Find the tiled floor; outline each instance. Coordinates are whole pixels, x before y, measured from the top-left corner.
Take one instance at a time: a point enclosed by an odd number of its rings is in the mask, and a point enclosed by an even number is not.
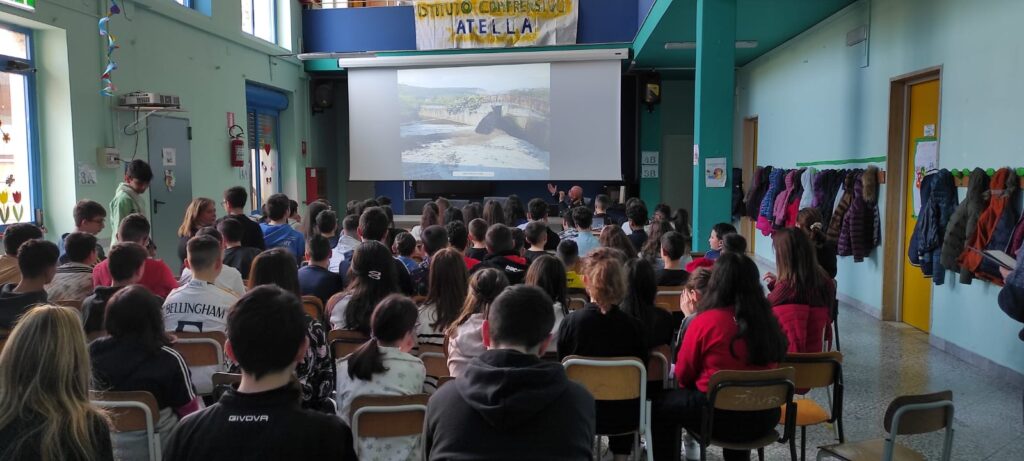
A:
[[[951,389],[954,395],[955,410],[953,460],[1024,460],[1024,415],[1022,411],[1022,387],[990,377],[970,365],[929,345],[927,335],[904,324],[879,321],[854,308],[841,305],[840,316],[841,344],[844,356],[845,400],[843,417],[847,441],[855,441],[883,437],[882,419],[889,402],[898,395],[922,393]],[[939,459],[942,448],[942,433],[900,439],[923,453],[931,460]],[[817,446],[834,443],[834,435],[830,428],[819,426],[808,428],[807,457],[814,460]],[[766,460],[789,460],[788,449],[777,443],[766,451]],[[722,454],[718,448],[711,448],[708,459],[719,460]],[[820,402],[825,402],[824,394],[812,393]]]

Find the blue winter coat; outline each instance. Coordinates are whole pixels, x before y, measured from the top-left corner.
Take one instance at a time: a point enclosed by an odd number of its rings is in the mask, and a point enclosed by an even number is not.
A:
[[[922,179],[921,193],[922,204],[918,214],[918,221],[912,234],[908,252],[912,264],[920,266],[924,275],[932,278],[935,285],[944,285],[945,270],[941,263],[940,258],[946,227],[958,204],[957,189],[951,173],[945,168]]]

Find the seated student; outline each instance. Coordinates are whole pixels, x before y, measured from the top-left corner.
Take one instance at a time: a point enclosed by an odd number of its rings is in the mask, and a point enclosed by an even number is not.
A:
[[[590,209],[585,207],[577,207],[572,210],[572,219],[577,232],[575,237],[571,239],[577,242],[579,254],[585,256],[592,250],[600,246],[598,239],[593,234],[591,229],[592,225],[592,213]]]
[[[539,360],[551,340],[549,332],[554,321],[550,299],[537,287],[520,286],[507,289],[492,302],[482,328],[484,345],[488,350],[468,363],[460,377],[442,388],[430,399],[424,425],[424,460],[493,458],[498,449],[503,459],[550,459],[583,461],[591,459],[595,425],[594,400],[585,388],[569,380],[560,364]]]
[[[351,426],[350,414],[352,401],[362,395],[412,395],[421,393],[426,372],[422,361],[409,353],[416,346],[415,327],[417,320],[417,308],[413,301],[401,295],[394,294],[387,297],[376,306],[371,317],[372,329],[371,339],[362,345],[346,359],[337,361],[337,414],[347,425]],[[363,459],[421,460],[421,435],[380,438],[365,437],[357,440]]]
[[[338,234],[338,222],[337,215],[333,210],[327,209],[317,214],[315,222],[316,222],[316,228],[318,233],[328,239],[329,246],[329,250],[333,249],[338,244],[340,237]]]
[[[460,220],[450,222],[445,225],[448,234],[449,242],[449,247],[454,249],[463,255],[463,259],[466,265],[467,270],[472,270],[480,261],[476,259],[466,256],[464,252],[468,244],[468,231],[465,224]],[[456,208],[450,208],[449,210],[460,211]]]
[[[301,232],[303,224],[302,216],[298,211],[298,202],[289,198],[288,202],[289,206],[288,211],[288,215],[289,225],[295,230]]]
[[[410,273],[418,268],[419,264],[413,257],[417,250],[417,243],[414,237],[408,232],[402,231],[396,235],[394,244],[392,248],[392,253],[396,255],[395,258],[401,262]]]
[[[436,254],[432,262],[426,298],[419,310],[419,324],[417,332],[418,344],[443,345],[446,332],[451,324],[458,318],[466,300],[468,290],[467,273],[461,254],[452,249],[443,249]]]
[[[671,231],[664,234],[661,238],[661,243],[660,256],[663,263],[663,269],[656,271],[657,282],[657,286],[679,286],[685,284],[689,274],[683,267],[682,259],[686,252],[688,245],[682,234],[676,231]]]
[[[656,306],[655,301],[657,294],[657,288],[654,269],[646,259],[630,259],[626,264],[627,290],[621,306],[622,311],[630,315],[641,322],[644,327],[644,336],[646,347],[650,349],[663,345],[668,345],[672,342],[675,324],[670,313]],[[660,390],[660,384],[657,389]]]
[[[475,203],[468,203],[462,207],[463,221],[468,225],[472,220],[476,219],[481,218],[482,214],[482,208],[479,203],[473,202]],[[470,230],[471,234],[473,232]]]
[[[398,292],[396,272],[403,269],[395,268],[390,252],[380,241],[364,241],[356,248],[351,259],[351,267],[347,275],[347,285],[346,290],[331,297],[324,306],[333,328],[359,331],[369,336],[371,332],[370,317],[375,306],[388,295]]]
[[[606,225],[619,224],[617,219],[607,213],[608,209],[611,205],[611,200],[607,194],[598,194],[594,200],[594,213],[592,227],[595,230],[599,230]]]
[[[309,264],[299,269],[298,275],[301,293],[305,295],[311,295],[320,299],[322,303],[326,303],[330,297],[344,289],[344,280],[339,274],[331,272],[327,269],[331,252],[331,248],[328,239],[321,235],[313,235],[307,242],[307,257]]]
[[[243,296],[231,309],[228,319],[226,352],[229,358],[240,365],[242,377],[237,389],[228,390],[216,404],[180,422],[170,437],[164,459],[168,461],[210,459],[353,459],[351,433],[336,416],[301,409],[299,390],[292,384],[298,363],[304,357],[308,342],[306,335],[306,319],[299,298],[277,286],[259,286]]]
[[[818,263],[826,272],[833,280],[837,274],[837,248],[836,243],[829,240],[823,230],[822,216],[820,211],[816,208],[804,208],[797,214],[796,226],[807,234],[815,248]]]
[[[504,211],[500,202],[492,199],[484,202],[481,218],[487,223],[489,227],[495,224],[506,224],[506,222]]]
[[[108,302],[104,327],[108,335],[88,344],[96,390],[107,391],[147,391],[155,397],[159,411],[158,420],[155,429],[164,445],[180,419],[202,408],[200,399],[195,393],[188,368],[183,366],[185,360],[171,347],[171,339],[164,331],[160,299],[140,285],[132,285],[117,292]],[[117,459],[144,459],[148,453],[145,430],[112,434]]]
[[[445,334],[449,341],[447,356],[447,364],[451,376],[456,377],[460,376],[468,363],[483,353],[486,349],[483,344],[482,327],[486,319],[488,308],[493,301],[508,285],[508,281],[502,272],[491,268],[487,268],[473,273],[470,277],[468,285],[468,293],[463,304],[461,312],[455,320],[449,324]]]
[[[783,228],[777,230],[773,236],[773,246],[775,250],[778,275],[767,271],[763,277],[770,292],[767,298],[789,341],[789,352],[820,352],[823,348],[822,338],[826,335],[831,319],[832,308],[836,298],[836,283],[818,263],[814,247],[806,233],[796,228]]]
[[[518,228],[509,226],[513,238],[514,246],[514,254],[522,257],[525,250],[526,244],[524,232]]]
[[[433,202],[427,202],[423,207],[421,217],[418,225],[415,225],[410,232],[418,241],[422,241],[422,232],[428,227],[442,224],[441,220],[441,216],[438,205]]]
[[[363,242],[370,241],[377,241],[383,244],[386,240],[389,232],[389,219],[385,210],[380,207],[372,206],[364,209],[359,219],[358,235]],[[400,292],[409,296],[415,294],[415,286],[410,275],[401,262],[390,257],[388,259],[394,267],[391,272],[396,278]],[[337,272],[348,279],[349,267],[353,264],[351,255],[346,253],[345,260],[339,264]],[[391,248],[385,244],[384,249]]]
[[[93,266],[97,263],[96,244],[96,237],[91,234],[80,232],[75,232],[68,235],[64,241],[66,249],[67,262],[60,265],[52,282],[46,285],[48,299],[56,301],[73,301],[80,302],[92,292],[92,276]]]
[[[547,225],[541,222],[534,221],[527,224],[524,233],[525,240],[529,244],[529,248],[525,251],[524,256],[529,266],[537,258],[547,254],[544,248],[547,240]]]
[[[717,260],[704,296],[698,306],[698,313],[687,329],[676,360],[674,375],[678,389],[663,392],[653,406],[653,442],[656,459],[678,459],[680,451],[673,441],[678,435],[680,425],[691,432],[700,430],[702,414],[707,405],[708,383],[712,375],[720,370],[761,370],[773,368],[786,355],[787,341],[763,293],[756,264],[743,254],[725,253]],[[759,412],[715,411],[715,437],[720,440],[743,443],[770,433],[779,422],[780,410],[776,408]],[[749,451],[725,450],[725,460],[749,459]]]
[[[712,229],[708,240],[710,249],[706,252],[704,256],[695,259],[690,263],[686,265],[686,271],[693,272],[696,268],[703,267],[711,267],[716,259],[722,254],[724,247],[726,237],[730,234],[737,234],[735,227],[731,224],[722,222],[715,224]],[[743,244],[744,248],[740,250],[741,253],[744,249],[746,244],[744,239]]]
[[[230,292],[238,297],[246,291],[245,283],[240,272],[236,269],[222,263],[220,272],[217,276],[214,284],[219,287]],[[214,227],[206,227],[199,230],[195,235],[209,237],[220,243],[221,252],[222,256],[225,248],[222,235]],[[186,264],[179,279],[179,287],[188,284],[192,279],[192,272],[190,267]]]
[[[225,331],[228,311],[238,298],[237,294],[218,286],[214,282],[220,273],[223,266],[219,242],[209,236],[201,236],[190,239],[187,248],[187,261],[192,270],[192,279],[186,284],[170,293],[163,305],[165,327],[166,331],[185,332]]]
[[[488,252],[486,246],[485,240],[488,229],[487,223],[482,219],[477,218],[469,222],[468,227],[468,231],[469,239],[472,245],[464,253],[469,257],[481,261],[487,256]]]
[[[543,199],[535,198],[529,201],[527,206],[530,222],[538,222],[543,224],[547,238],[544,247],[545,250],[552,251],[556,249],[561,240],[558,233],[552,230],[548,226],[548,204]],[[516,227],[524,230],[528,223]]]
[[[574,240],[579,235],[570,209],[570,212],[566,213],[562,217],[562,231],[558,233],[559,241],[570,240]]]
[[[85,336],[82,332],[78,315],[73,308],[44,305],[29,310],[20,320],[8,338],[0,359],[0,460],[77,460],[114,461],[107,413],[91,403],[89,394],[91,374]]]
[[[687,328],[694,318],[697,312],[697,308],[706,290],[711,274],[711,270],[707,268],[698,268],[695,272],[691,274],[686,283],[682,288],[680,298],[680,309],[683,319],[681,323],[673,345],[673,353],[677,353]]]
[[[320,411],[333,412],[335,407],[330,403],[329,397],[334,388],[334,375],[327,344],[327,334],[324,324],[315,316],[306,315],[306,333],[308,345],[304,357],[296,368],[296,373],[301,393],[303,408],[316,409]],[[253,261],[247,292],[251,292],[262,285],[274,285],[299,297],[300,291],[295,260],[294,256],[287,249],[277,248],[264,251]],[[237,367],[228,371],[237,373]]]
[[[301,224],[298,230],[303,233],[304,238],[308,241],[313,235],[318,235],[321,233],[317,220],[321,213],[330,209],[329,203],[323,199],[318,199],[308,204],[301,219]],[[332,225],[326,228],[333,234],[336,227],[336,219]]]
[[[145,267],[142,277],[138,282],[159,297],[165,298],[170,292],[178,287],[178,282],[173,276],[169,267],[160,259],[148,258],[145,262]],[[118,242],[130,242],[137,243],[146,248],[150,241],[150,223],[142,214],[133,214],[125,217],[118,230]],[[93,287],[111,286],[113,282],[109,261],[102,261],[93,268]]]
[[[140,159],[130,161],[125,170],[124,181],[118,185],[114,196],[108,206],[112,227],[119,230],[122,223],[128,216],[135,214],[146,215],[146,199],[142,197],[148,188],[153,177],[152,169],[148,163]],[[111,244],[115,244],[121,241],[119,235],[114,235]]]
[[[583,261],[582,273],[587,293],[591,301],[584,308],[571,312],[563,321],[558,332],[558,354],[560,360],[570,355],[601,357],[635,357],[646,365],[649,353],[642,323],[619,308],[627,292],[626,272],[624,266],[627,257],[618,250],[602,247],[594,250]],[[607,434],[622,433],[636,426],[636,401],[632,400],[597,402],[597,433]],[[617,460],[627,457],[632,449],[633,436],[611,436],[609,440],[609,448]]]
[[[19,316],[28,311],[30,307],[47,302],[47,294],[44,287],[53,280],[56,272],[59,253],[56,244],[40,239],[34,239],[23,243],[18,251],[18,258],[19,268],[22,275],[20,283],[9,283],[0,287],[0,329],[12,329],[17,321]]]
[[[669,232],[672,232],[672,228],[671,223],[666,220],[660,221],[653,221],[649,227],[648,238],[643,247],[638,248],[640,257],[646,260],[653,266],[656,271],[662,269],[664,262],[661,257],[661,237]]]
[[[516,228],[529,222],[526,211],[521,201],[517,195],[512,194],[508,196],[503,205],[503,209],[506,220],[506,223],[509,227]]]
[[[563,263],[566,271],[567,285],[567,289],[572,290],[584,290],[585,288],[582,279],[578,274],[579,266],[579,260],[578,247],[575,241],[571,240],[564,240],[558,246],[556,253],[557,258]]]
[[[94,236],[100,233],[105,227],[105,220],[107,213],[103,206],[97,202],[90,200],[82,200],[76,203],[73,212],[73,216],[75,223],[75,230],[72,232],[80,232],[89,234]],[[66,256],[65,244],[65,240],[71,233],[65,233],[59,238],[57,243],[60,251],[60,265],[69,262]],[[97,260],[102,262],[106,257],[102,246],[97,243],[96,246]]]
[[[360,242],[358,234],[359,215],[348,215],[342,221],[341,233],[337,243],[333,248],[329,269],[337,273],[340,263],[351,256],[350,254]]]
[[[16,284],[21,281],[21,273],[19,269],[18,258],[18,251],[21,245],[27,241],[34,239],[39,239],[43,238],[43,234],[40,228],[31,223],[15,223],[7,227],[3,234],[3,239],[5,254],[0,257],[0,285],[4,285],[12,283]]]
[[[490,267],[503,271],[511,284],[513,285],[522,283],[527,269],[527,263],[525,259],[515,253],[513,236],[510,229],[502,224],[495,224],[488,229],[485,240],[488,254],[473,270],[478,270],[485,267]]]
[[[262,251],[266,248],[262,229],[259,224],[248,216],[245,211],[245,207],[248,197],[245,187],[235,186],[224,191],[222,205],[227,214],[218,220],[218,230],[219,228],[219,223],[228,218],[235,218],[243,226],[242,237],[238,240],[241,244],[241,247],[247,247],[256,248]]]
[[[217,230],[221,234],[223,243],[225,247],[223,261],[224,265],[236,269],[239,273],[243,280],[248,279],[251,266],[253,260],[262,250],[255,247],[243,246],[242,241],[246,226],[242,224],[241,219],[249,219],[242,217],[238,218],[230,217],[220,221],[217,226]]]
[[[274,194],[268,198],[266,203],[268,222],[260,224],[264,237],[266,248],[287,248],[297,260],[301,260],[305,250],[305,240],[302,233],[292,228],[288,221],[290,214],[290,202],[287,196],[283,194]]]
[[[446,209],[443,220],[445,225],[455,221],[459,221],[465,223],[465,221],[461,208],[450,207]]]
[[[182,223],[178,229],[177,234],[179,238],[177,249],[177,253],[180,263],[183,264],[187,255],[186,252],[187,243],[192,237],[196,236],[199,229],[212,226],[216,223],[216,206],[213,200],[205,197],[197,197],[192,200],[186,208]]]
[[[564,266],[558,259],[549,255],[543,255],[535,260],[527,272],[525,284],[540,287],[553,301],[553,310],[555,314],[555,322],[550,334],[555,335],[563,320],[569,313],[567,291],[567,278]],[[549,345],[549,351],[553,353],[557,351],[556,344]]]
[[[602,247],[618,249],[625,256],[627,260],[637,259],[639,254],[628,236],[622,230],[618,225],[606,225],[599,233],[598,241]]]
[[[644,227],[648,222],[648,210],[642,201],[637,201],[626,207],[626,215],[629,222],[629,226],[632,231],[628,236],[634,248],[641,249],[647,241],[648,236]]]
[[[620,218],[621,226],[622,230],[628,237],[634,230],[628,218],[627,211],[630,206],[641,205],[646,210],[646,205],[644,201],[637,197],[631,197],[625,202],[625,206],[622,210]]]
[[[441,250],[447,248],[449,244],[447,231],[443,226],[437,225],[432,225],[423,229],[420,238],[424,256],[422,261],[417,268],[410,273],[415,289],[415,293],[419,295],[427,295],[431,264],[431,260],[436,253]]]
[[[148,256],[147,250],[136,242],[125,242],[114,245],[111,249],[107,260],[112,280],[112,286],[96,286],[91,295],[84,299],[82,307],[84,329],[86,334],[102,331],[108,302],[115,293],[125,287],[139,282],[142,278]]]

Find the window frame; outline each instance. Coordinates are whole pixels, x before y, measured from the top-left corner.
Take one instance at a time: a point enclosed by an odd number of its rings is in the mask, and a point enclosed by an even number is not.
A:
[[[42,189],[41,159],[39,145],[39,133],[36,70],[34,65],[35,51],[33,30],[5,22],[0,21],[0,28],[23,34],[26,36],[27,59],[4,55],[0,55],[0,60],[13,60],[25,63],[29,66],[29,71],[17,74],[24,75],[27,107],[26,133],[28,150],[27,155],[29,182],[28,190],[32,198],[28,204],[31,215],[27,222],[39,225],[36,210],[45,210]],[[0,232],[6,229],[11,224],[0,224]]]
[[[280,46],[278,42],[278,17],[277,10],[279,6],[277,0],[270,0],[270,6],[269,10],[271,31],[269,39],[260,36],[256,34],[256,9],[255,0],[242,0],[249,4],[251,9],[250,26],[253,33],[246,32],[243,23],[241,29],[244,34],[271,44]]]
[[[195,9],[194,0],[174,0],[177,4],[183,7],[190,9]]]
[[[254,130],[249,133],[248,138],[259,140],[255,135],[261,131],[260,119],[261,115],[272,117],[274,121],[273,132],[273,143],[274,160],[277,167],[274,176],[275,193],[282,191],[281,182],[283,178],[282,171],[280,140],[280,110],[264,106],[257,103],[247,102],[246,114],[247,120],[251,113],[254,121]],[[264,186],[260,172],[259,164],[261,145],[251,146],[250,139],[246,139],[250,154],[249,158],[251,173],[250,184],[256,184],[255,190],[250,191],[252,196],[250,202],[254,210],[260,210],[263,204],[262,193]]]

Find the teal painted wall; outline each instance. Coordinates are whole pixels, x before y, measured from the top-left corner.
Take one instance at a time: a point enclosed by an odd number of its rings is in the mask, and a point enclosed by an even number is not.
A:
[[[694,80],[662,80],[661,124],[661,201],[669,205],[674,210],[681,207],[691,211],[693,202],[692,154],[694,119]]]
[[[886,154],[890,78],[938,65],[942,65],[940,166],[946,168],[1024,166],[1016,123],[1024,100],[1019,81],[1024,72],[1024,49],[1006,37],[1006,31],[1015,30],[1019,18],[1024,17],[1024,1],[991,0],[982,9],[973,3],[954,0],[874,0],[870,6],[862,0],[737,71],[737,108],[734,147],[739,162],[743,116],[759,116],[759,164],[785,167],[811,160],[861,158]],[[968,286],[950,282],[948,276],[946,285],[933,288],[931,335],[1024,374],[1024,344],[1016,337],[1021,325],[1008,319],[997,306],[998,287],[978,282]],[[854,264],[851,258],[839,258],[839,292],[880,310],[882,279],[881,251],[900,251],[893,236],[883,235],[884,244],[865,262]],[[846,32],[870,21],[870,64],[862,69],[864,46],[846,47]],[[757,255],[773,260],[769,240],[758,236]],[[880,212],[885,214],[883,184]]]
[[[291,23],[290,35],[279,29],[281,47],[241,33],[240,1],[212,2],[212,17],[186,9],[168,0],[142,0],[120,3],[125,14],[113,17],[110,27],[120,46],[114,56],[120,67],[112,76],[119,93],[137,90],[152,91],[180,96],[185,113],[178,115],[189,119],[194,132],[191,144],[193,195],[219,199],[225,187],[248,184],[248,180],[228,165],[226,112],[235,112],[238,124],[245,125],[245,85],[247,81],[275,87],[289,96],[290,106],[281,116],[282,188],[290,196],[305,200],[304,166],[321,166],[325,156],[311,137],[306,75],[297,59],[274,55],[286,55],[298,47],[301,27],[297,2],[279,2],[278,17]],[[131,113],[111,110],[116,101],[98,95],[105,45],[97,33],[97,22],[106,2],[95,0],[50,0],[38,3],[34,13],[0,5],[0,21],[17,24],[34,29],[40,59],[38,72],[45,218],[52,239],[72,228],[71,210],[76,199],[91,198],[106,204],[121,176],[120,169],[98,169],[99,184],[82,186],[75,181],[77,162],[96,163],[96,148],[113,144],[129,159],[135,151],[136,139],[122,134],[121,129],[135,119]],[[137,158],[147,158],[145,133],[138,140]],[[298,150],[302,140],[309,140],[309,155],[302,157]],[[109,229],[100,237],[109,239]]]

